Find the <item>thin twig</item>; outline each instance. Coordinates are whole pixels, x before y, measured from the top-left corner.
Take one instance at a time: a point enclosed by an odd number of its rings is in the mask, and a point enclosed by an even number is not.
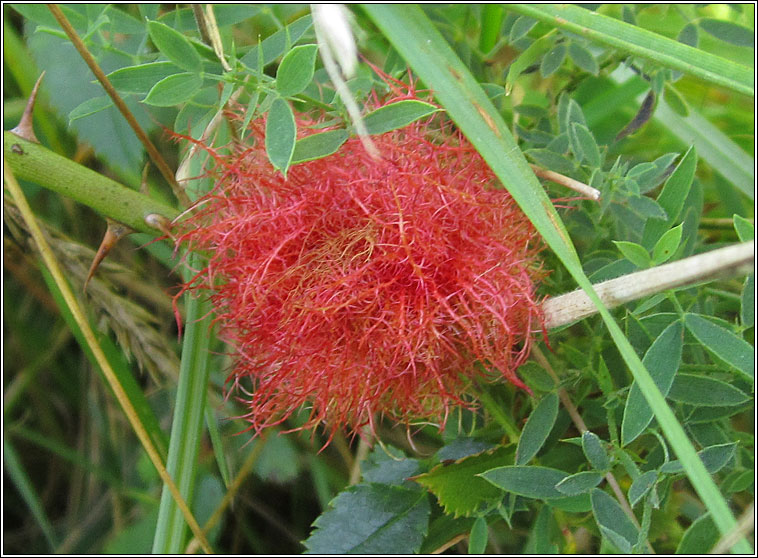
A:
[[[619,484],[612,472],[608,471],[605,475],[605,478],[611,488],[624,511],[639,530],[640,525]],[[559,387],[557,393],[564,407],[578,430],[582,433],[589,431],[584,421],[565,390]],[[533,347],[532,353],[537,361],[547,372],[558,387],[560,384],[560,379],[545,356],[537,347]],[[655,553],[649,541],[646,542],[651,553]]]
[[[129,124],[147,151],[152,160],[172,189],[179,202],[185,207],[190,206],[190,201],[186,194],[181,188],[175,178],[173,173],[165,160],[142,128],[91,54],[73,27],[58,6],[54,4],[48,4],[48,8],[55,18],[83,59]]]
[[[600,191],[586,184],[556,172],[544,169],[535,165],[529,165],[537,177],[545,179],[573,190],[596,201],[600,199],[601,195]]]
[[[754,240],[715,250],[599,283],[593,286],[605,306],[610,309],[625,303],[667,290],[682,287],[714,278],[723,274],[736,275],[750,273],[754,268]],[[583,290],[576,291],[547,299],[542,306],[545,317],[545,328],[550,329],[569,324],[596,313],[597,308]]]

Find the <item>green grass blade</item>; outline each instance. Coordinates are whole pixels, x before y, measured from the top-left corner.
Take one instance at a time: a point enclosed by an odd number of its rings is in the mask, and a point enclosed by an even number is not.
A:
[[[686,146],[694,145],[700,158],[706,162],[750,199],[754,200],[755,176],[755,160],[727,135],[691,107],[689,115],[685,117],[681,116],[669,107],[665,101],[660,101],[653,117]],[[619,83],[619,87],[609,89],[609,91],[628,91],[641,102],[643,94],[649,89],[649,84],[637,76],[628,68],[619,68],[609,77]],[[584,106],[585,115],[590,123],[589,113],[596,108],[600,110],[611,110],[629,99],[628,95],[625,99],[592,100],[591,107]]]
[[[26,503],[35,519],[42,531],[52,551],[56,549],[58,545],[52,526],[45,513],[43,507],[27,474],[13,446],[9,443],[7,439],[3,440],[3,459],[6,471],[21,496]]]
[[[97,339],[99,346],[110,364],[117,379],[136,412],[140,420],[161,458],[165,460],[168,448],[168,440],[141,387],[133,376],[124,354],[109,337],[100,335]],[[48,288],[56,303],[66,323],[93,367],[101,376],[107,386],[108,382],[91,349],[65,301],[63,295],[46,267],[40,265],[40,270]],[[96,331],[95,327],[91,328]]]
[[[601,302],[583,271],[577,254],[556,211],[525,160],[503,120],[472,75],[420,9],[416,6],[371,4],[363,6],[366,12],[414,71],[433,91],[452,119],[475,146],[577,282],[597,307],[624,359],[654,412],[664,433],[682,462],[686,472],[708,509],[717,520],[717,525],[723,534],[730,532],[736,523],[728,507],[662,395],[621,330]],[[744,539],[734,547],[737,551],[750,552],[749,544]]]
[[[755,196],[755,160],[725,134],[698,113],[692,109],[687,117],[683,117],[675,113],[666,103],[662,102],[658,105],[654,118],[658,120],[672,133],[687,145],[694,145],[701,159],[706,161],[715,170],[735,186],[752,201]]]
[[[565,4],[511,4],[508,9],[534,18],[551,25],[618,49],[626,53],[653,60],[662,65],[703,79],[709,82],[726,87],[750,96],[754,96],[754,70],[731,61],[624,22],[581,7]]]
[[[201,300],[190,294],[186,294],[186,326],[183,343],[178,389],[170,439],[167,469],[170,475],[174,478],[180,493],[190,506],[197,472],[197,458],[203,431],[204,412],[210,367],[209,367],[211,332],[210,302]],[[163,490],[153,548],[153,553],[170,554],[181,553],[184,549],[187,525],[169,490]],[[198,268],[200,255],[191,254],[188,259],[188,269]]]

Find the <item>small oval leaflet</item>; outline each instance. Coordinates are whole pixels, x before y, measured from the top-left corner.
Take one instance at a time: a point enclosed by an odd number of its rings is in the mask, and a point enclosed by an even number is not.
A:
[[[292,110],[288,102],[280,97],[273,102],[267,118],[265,138],[266,151],[273,166],[285,174],[290,165],[295,147],[296,133],[296,124]]]
[[[166,25],[157,21],[150,21],[148,24],[148,30],[150,37],[158,50],[172,62],[184,70],[191,72],[202,72],[202,61],[199,54],[192,45],[188,38],[181,33]]]
[[[405,100],[390,104],[373,111],[364,117],[364,122],[368,133],[373,135],[380,134],[404,127],[421,118],[442,110],[434,105],[425,102],[414,100]]]
[[[177,105],[192,98],[201,87],[203,81],[200,75],[192,73],[180,73],[165,78],[156,83],[142,102],[149,105],[165,107]]]
[[[296,142],[295,149],[292,158],[292,165],[325,157],[336,152],[349,136],[348,131],[341,129],[337,129],[310,135],[301,139]]]
[[[318,49],[317,45],[304,45],[295,47],[286,54],[278,68],[276,76],[276,87],[282,97],[290,97],[301,93],[308,85],[313,77],[314,71],[314,65]]]

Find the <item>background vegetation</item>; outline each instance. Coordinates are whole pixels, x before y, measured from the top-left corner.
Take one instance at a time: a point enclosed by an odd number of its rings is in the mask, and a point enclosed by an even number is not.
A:
[[[204,301],[181,301],[187,330],[180,343],[170,300],[183,269],[170,244],[143,232],[126,237],[107,259],[83,295],[82,286],[106,223],[94,210],[27,180],[20,184],[98,339],[93,350],[48,264],[42,264],[16,201],[4,189],[4,551],[8,553],[127,553],[201,551],[155,465],[165,462],[213,551],[227,553],[364,552],[585,553],[642,551],[700,553],[718,544],[740,519],[751,525],[754,493],[754,278],[732,277],[659,294],[554,331],[520,372],[534,396],[502,383],[481,387],[479,412],[458,412],[443,431],[422,425],[408,438],[404,429],[382,424],[374,447],[339,434],[323,452],[323,433],[278,435],[275,430],[251,441],[236,401],[223,399],[230,359],[209,332]],[[583,277],[594,282],[754,238],[754,5],[606,5],[560,10],[551,6],[452,5],[448,6],[351,6],[360,53],[393,76],[406,78],[410,67],[497,172],[548,242],[541,297],[574,290]],[[190,6],[88,4],[59,7],[172,170],[186,159],[187,143],[170,140],[169,130],[199,138],[233,95],[248,120],[275,108],[278,114],[324,107],[350,122],[317,55],[308,5],[219,5],[212,7],[219,30],[202,33]],[[46,72],[35,114],[35,131],[44,147],[137,190],[143,181],[146,149],[115,107],[49,9],[43,5],[4,5],[4,129],[16,126],[38,74]],[[588,183],[602,192],[601,202],[573,199],[564,188],[544,182],[575,249],[567,244],[538,200],[544,195],[508,148],[511,136],[529,162]],[[151,164],[144,179],[154,202],[181,208],[164,176]],[[365,63],[348,85],[358,101],[382,83]],[[275,165],[285,169],[299,158],[293,135],[268,152]],[[207,141],[219,147],[229,143],[229,127],[219,126]],[[205,160],[195,156],[183,176],[200,176]],[[143,427],[126,420],[119,388]],[[96,362],[100,351],[114,372],[115,384]],[[194,179],[188,194],[193,199],[210,184]],[[223,64],[209,38],[221,39]],[[751,551],[748,541],[736,537],[737,550]],[[331,147],[315,145],[317,156]]]

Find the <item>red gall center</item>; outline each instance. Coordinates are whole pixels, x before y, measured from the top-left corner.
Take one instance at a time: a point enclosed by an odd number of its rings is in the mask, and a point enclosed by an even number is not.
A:
[[[334,155],[292,166],[285,177],[271,166],[265,151],[264,118],[250,123],[248,148],[226,157],[206,147],[215,159],[216,186],[187,225],[183,238],[191,250],[208,253],[208,264],[183,289],[210,293],[222,337],[235,351],[235,366],[228,379],[246,406],[245,418],[255,432],[281,423],[303,406],[309,414],[296,430],[323,424],[332,433],[344,426],[356,432],[384,416],[398,422],[433,421],[443,426],[452,407],[473,405],[468,394],[476,380],[502,377],[525,389],[515,370],[528,357],[532,332],[543,327],[533,281],[542,275],[537,257],[540,246],[531,224],[469,141],[437,117],[373,137],[382,159],[371,158],[357,137],[349,138]],[[298,116],[298,130],[306,130],[321,122]],[[400,98],[418,98],[411,87]],[[388,104],[375,98],[371,109]]]

